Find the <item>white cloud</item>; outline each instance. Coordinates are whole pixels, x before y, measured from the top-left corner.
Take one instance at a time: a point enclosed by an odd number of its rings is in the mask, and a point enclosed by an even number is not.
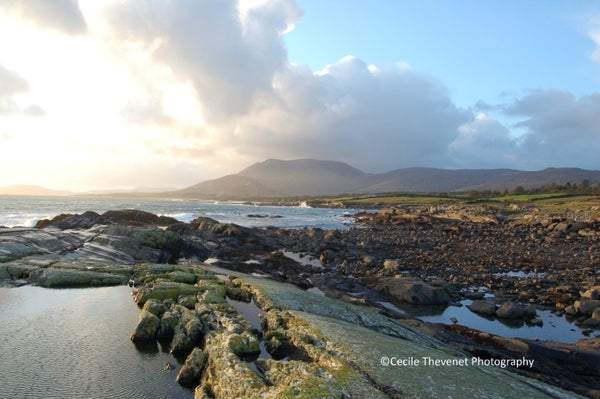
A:
[[[0,6],[6,9],[13,14],[17,15],[22,18],[33,22],[43,27],[58,30],[70,34],[78,34],[86,32],[86,23],[81,11],[77,0],[3,0],[0,4]]]
[[[600,16],[594,16],[588,19],[588,27],[587,32],[588,36],[595,44],[596,48],[590,52],[590,57],[595,63],[600,63]]]

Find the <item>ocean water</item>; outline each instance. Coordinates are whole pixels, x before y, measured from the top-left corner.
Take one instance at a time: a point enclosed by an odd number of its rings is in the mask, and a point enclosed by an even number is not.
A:
[[[212,218],[224,223],[233,223],[248,227],[262,227],[271,226],[283,228],[309,228],[340,229],[347,228],[352,222],[351,216],[359,210],[315,208],[304,206],[261,206],[245,204],[240,202],[166,199],[99,197],[76,196],[70,197],[16,196],[0,196],[0,226],[11,227],[21,226],[32,227],[41,219],[47,219],[63,213],[80,214],[86,211],[93,211],[100,213],[110,210],[129,209],[136,209],[171,217],[183,222],[188,222],[200,216]]]

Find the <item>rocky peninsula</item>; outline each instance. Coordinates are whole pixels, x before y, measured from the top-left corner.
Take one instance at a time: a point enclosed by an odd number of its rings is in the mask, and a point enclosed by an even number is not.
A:
[[[483,206],[446,205],[426,206],[393,206],[356,216],[356,227],[345,230],[246,228],[201,217],[187,224],[141,211],[128,210],[58,216],[41,222],[34,228],[0,228],[0,279],[7,285],[36,284],[48,287],[87,286],[129,284],[135,288],[135,299],[142,309],[139,322],[131,338],[136,345],[159,341],[182,360],[177,377],[181,384],[194,388],[197,397],[422,397],[427,396],[572,397],[577,394],[600,398],[600,338],[585,338],[572,344],[499,337],[463,326],[426,323],[384,304],[447,305],[471,298],[473,312],[505,320],[539,323],[535,312],[545,308],[574,319],[592,336],[600,324],[600,216],[597,211],[577,213],[514,209],[506,213]],[[522,359],[533,361],[532,366],[502,368],[478,364],[456,365],[463,359]],[[385,359],[399,359],[453,361],[453,367],[418,365],[390,366]],[[261,317],[260,326],[252,325],[231,300],[253,303]]]

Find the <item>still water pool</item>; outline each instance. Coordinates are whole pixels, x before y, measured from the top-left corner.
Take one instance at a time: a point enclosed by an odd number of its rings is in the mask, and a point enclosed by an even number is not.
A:
[[[193,391],[182,388],[174,379],[181,366],[173,356],[163,351],[157,346],[138,350],[129,338],[136,325],[140,311],[131,296],[131,289],[127,286],[77,289],[49,289],[31,286],[15,288],[0,288],[0,398],[193,398]],[[164,371],[165,361],[175,366],[174,370]]]

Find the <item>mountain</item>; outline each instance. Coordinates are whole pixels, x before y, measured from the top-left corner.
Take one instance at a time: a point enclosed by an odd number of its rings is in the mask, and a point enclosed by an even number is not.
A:
[[[591,184],[600,183],[600,171],[595,171],[572,168],[550,168],[540,171],[522,171],[510,169],[468,169],[456,170],[429,168],[406,168],[383,173],[366,173],[343,162],[308,159],[284,160],[269,159],[263,162],[257,163],[237,173],[213,180],[206,181],[168,194],[187,197],[229,199],[241,199],[298,196],[308,195],[313,196],[324,195],[328,196],[342,194],[372,194],[390,192],[457,192],[475,190],[495,190],[512,189],[517,186],[528,188],[535,188],[554,183],[564,184],[568,182],[578,183],[585,179]]]
[[[264,186],[269,187],[278,192],[290,195],[333,195],[346,192],[356,192],[364,183],[369,175],[342,162],[307,159],[288,161],[270,159],[263,162],[255,164],[239,172],[238,176],[246,177]]]
[[[54,190],[39,186],[33,185],[22,185],[19,184],[1,187],[0,188],[0,195],[23,195],[46,196],[56,196],[69,195],[73,193],[66,191],[62,191]]]
[[[214,180],[205,181],[183,189],[168,193],[168,194],[186,197],[193,197],[209,199],[242,199],[253,198],[276,197],[285,197],[286,193],[280,192],[266,186],[250,178],[234,174],[225,176]]]

